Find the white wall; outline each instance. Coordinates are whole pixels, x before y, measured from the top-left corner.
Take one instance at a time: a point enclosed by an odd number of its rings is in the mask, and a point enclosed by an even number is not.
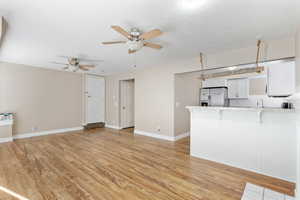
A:
[[[175,94],[174,96],[175,86],[175,73],[187,72],[200,69],[199,59],[195,56],[188,60],[175,60],[145,69],[138,69],[134,71],[122,74],[113,75],[107,77],[107,102],[106,106],[107,116],[106,122],[111,125],[118,126],[118,114],[118,103],[119,81],[123,78],[135,78],[135,99],[136,105],[135,109],[136,125],[136,129],[147,132],[168,136],[174,136],[174,114]],[[245,63],[254,62],[256,57],[256,46],[254,40],[254,45],[249,47],[211,54],[205,56],[205,64],[209,67],[214,67],[240,64]],[[268,45],[264,45],[262,52],[264,58],[269,60],[295,56],[295,38],[288,38],[285,39],[267,42]],[[198,55],[197,51],[194,55]]]

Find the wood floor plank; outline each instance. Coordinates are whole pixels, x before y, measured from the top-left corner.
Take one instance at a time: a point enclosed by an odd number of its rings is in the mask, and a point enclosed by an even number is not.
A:
[[[30,200],[127,200],[196,200],[201,199],[214,200],[218,199],[227,200],[240,200],[246,181],[290,195],[294,194],[295,184],[228,166],[189,156],[189,138],[183,139],[175,143],[132,134],[132,129],[119,131],[103,128],[92,130],[18,140],[11,143],[0,144],[0,186],[8,189]],[[12,196],[0,190],[0,199],[17,199]]]

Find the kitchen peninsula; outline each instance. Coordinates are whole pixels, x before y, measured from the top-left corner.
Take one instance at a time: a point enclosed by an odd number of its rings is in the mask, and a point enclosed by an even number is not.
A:
[[[295,115],[296,111],[294,109],[266,108],[228,107],[210,107],[192,106],[188,108],[191,115],[191,143],[190,154],[193,156],[229,165],[293,182],[296,182],[296,130]]]

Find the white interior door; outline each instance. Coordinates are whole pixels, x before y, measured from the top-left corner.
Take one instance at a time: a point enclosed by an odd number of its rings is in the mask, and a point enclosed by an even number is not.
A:
[[[125,81],[120,81],[120,122],[121,128],[135,127],[134,126],[134,80],[123,80]]]
[[[93,123],[104,122],[105,120],[105,81],[103,77],[92,76],[88,75],[86,78],[86,119],[87,123]]]

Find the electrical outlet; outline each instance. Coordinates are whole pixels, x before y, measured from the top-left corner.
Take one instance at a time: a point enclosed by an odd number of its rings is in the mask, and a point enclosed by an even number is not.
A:
[[[160,126],[157,127],[157,128],[158,133],[159,132],[161,131]]]

